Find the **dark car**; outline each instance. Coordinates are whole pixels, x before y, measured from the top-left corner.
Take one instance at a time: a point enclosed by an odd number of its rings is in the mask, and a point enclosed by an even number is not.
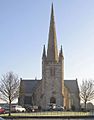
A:
[[[25,107],[27,112],[35,112],[39,111],[38,106],[32,106],[28,105],[26,106]]]
[[[32,112],[32,106],[25,106],[27,112]]]
[[[57,106],[56,109],[56,111],[64,111],[64,107],[62,106]]]

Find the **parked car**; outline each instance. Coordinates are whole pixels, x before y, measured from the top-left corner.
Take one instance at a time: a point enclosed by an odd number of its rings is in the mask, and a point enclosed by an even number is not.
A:
[[[9,111],[9,106],[10,105],[6,104],[1,107],[4,109],[5,109],[5,113],[8,113]]]
[[[6,120],[4,118],[0,117],[0,120]]]
[[[0,108],[0,114],[1,114],[5,113],[5,109],[1,107]]]
[[[52,111],[56,109],[56,104],[50,103],[49,105],[48,103],[47,110],[48,111]]]
[[[30,105],[26,105],[28,106],[25,106],[26,111],[28,112],[32,112],[32,106]]]
[[[37,106],[26,105],[25,107],[27,112],[35,112],[39,111],[39,107]]]
[[[14,112],[25,112],[27,110],[25,108],[19,105],[14,105],[13,107],[12,105],[11,111]]]
[[[57,106],[56,104],[50,103],[49,105],[48,103],[47,110],[48,111],[63,111],[64,109],[64,107],[62,106]]]
[[[64,107],[62,106],[57,106],[56,109],[56,111],[63,111],[64,109]]]

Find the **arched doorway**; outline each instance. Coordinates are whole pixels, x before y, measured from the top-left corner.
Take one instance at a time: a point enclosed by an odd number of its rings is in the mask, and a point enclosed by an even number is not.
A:
[[[50,103],[56,104],[56,99],[53,97],[50,98]]]

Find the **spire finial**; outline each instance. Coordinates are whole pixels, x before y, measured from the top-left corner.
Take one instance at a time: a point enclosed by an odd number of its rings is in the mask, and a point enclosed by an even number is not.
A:
[[[52,14],[54,10],[53,9],[53,1],[52,4]]]
[[[52,3],[52,8],[53,6],[53,1]]]

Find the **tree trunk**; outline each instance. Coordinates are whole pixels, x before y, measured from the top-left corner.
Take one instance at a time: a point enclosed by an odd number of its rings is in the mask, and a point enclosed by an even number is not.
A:
[[[11,116],[11,100],[9,100],[9,116]]]
[[[84,103],[85,105],[84,109],[85,107],[85,112],[86,110],[86,101],[87,103],[86,99]]]

